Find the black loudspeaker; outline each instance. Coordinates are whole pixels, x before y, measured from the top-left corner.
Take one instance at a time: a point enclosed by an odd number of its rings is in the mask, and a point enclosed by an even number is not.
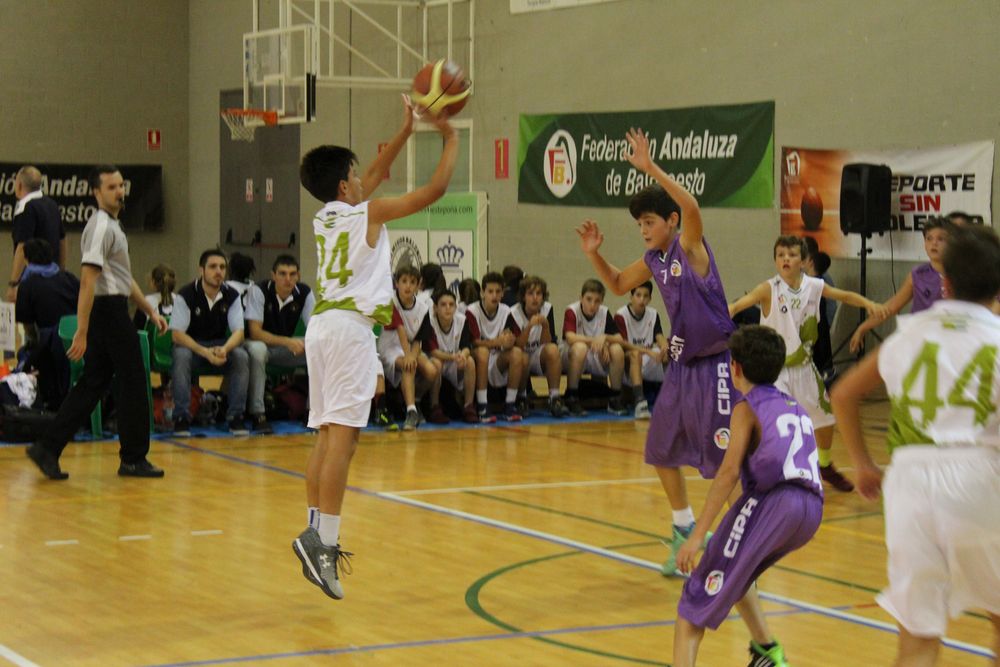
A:
[[[890,231],[890,197],[892,172],[888,166],[862,163],[846,164],[842,171],[840,197],[840,223],[842,232],[846,235],[850,233],[867,234]]]

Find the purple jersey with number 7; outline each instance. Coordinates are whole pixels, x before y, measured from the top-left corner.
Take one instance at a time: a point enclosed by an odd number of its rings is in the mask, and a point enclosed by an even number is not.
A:
[[[744,491],[765,492],[782,483],[799,485],[822,497],[822,483],[819,476],[817,448],[812,423],[806,411],[793,398],[771,385],[756,385],[745,397],[761,426],[760,444],[743,461],[741,476]]]

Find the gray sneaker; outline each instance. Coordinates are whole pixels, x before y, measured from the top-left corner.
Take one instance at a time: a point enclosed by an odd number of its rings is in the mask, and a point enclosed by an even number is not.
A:
[[[651,417],[651,413],[648,406],[648,402],[646,400],[642,400],[634,406],[634,419],[639,420],[649,420]]]
[[[323,544],[316,529],[308,527],[293,542],[293,551],[302,563],[303,575],[312,583],[317,585],[330,597],[338,600],[343,599],[344,593],[339,578],[339,570],[346,574],[351,574],[350,558],[353,554],[341,550],[339,545],[333,546],[327,546]]]
[[[404,431],[411,431],[416,429],[420,423],[420,416],[418,412],[414,410],[408,410],[402,429]]]

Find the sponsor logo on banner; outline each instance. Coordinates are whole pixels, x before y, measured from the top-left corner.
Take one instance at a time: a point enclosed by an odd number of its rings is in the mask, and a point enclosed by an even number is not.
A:
[[[565,197],[573,188],[576,182],[577,153],[574,139],[569,133],[563,130],[559,130],[553,134],[548,143],[544,155],[544,171],[545,181],[552,194],[559,198]]]
[[[407,236],[401,236],[392,243],[391,250],[391,265],[394,271],[402,266],[412,266],[419,269],[424,264],[421,254],[420,247],[415,240]]]
[[[724,572],[720,570],[711,571],[706,578],[704,588],[706,593],[710,596],[716,596],[721,590],[724,583]]]

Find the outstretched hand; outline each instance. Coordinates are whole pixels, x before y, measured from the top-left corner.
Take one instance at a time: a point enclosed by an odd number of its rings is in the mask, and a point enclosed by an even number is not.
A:
[[[648,139],[641,129],[630,128],[626,135],[626,139],[630,145],[630,150],[626,157],[633,166],[645,173],[652,169],[653,163]]]
[[[596,253],[603,243],[604,237],[597,224],[594,220],[586,219],[576,231],[580,239],[581,250],[586,254]]]
[[[403,93],[401,96],[403,101],[404,113],[401,130],[407,134],[413,133],[414,121],[420,117],[409,95]]]

